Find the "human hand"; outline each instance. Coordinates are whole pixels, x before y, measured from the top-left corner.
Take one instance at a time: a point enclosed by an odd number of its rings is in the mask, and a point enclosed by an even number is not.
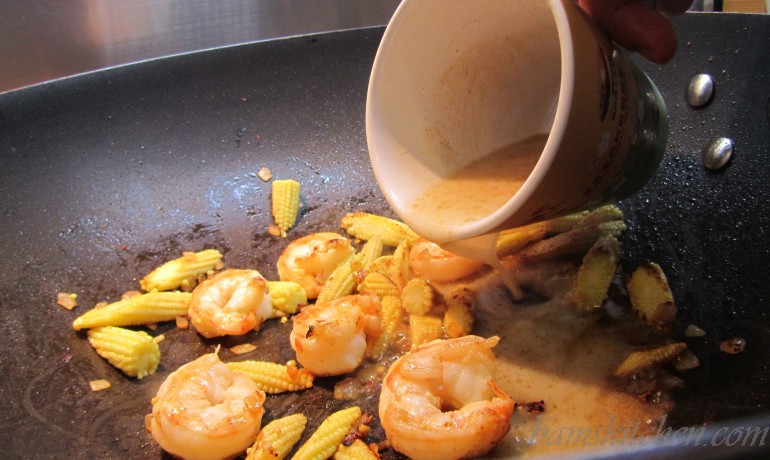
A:
[[[637,0],[576,0],[582,9],[592,16],[610,37],[621,46],[631,51],[637,51],[652,62],[661,64],[667,62],[674,56],[677,44],[675,31],[671,23],[662,13],[673,15],[682,14],[691,6],[693,0],[657,0],[653,1]]]

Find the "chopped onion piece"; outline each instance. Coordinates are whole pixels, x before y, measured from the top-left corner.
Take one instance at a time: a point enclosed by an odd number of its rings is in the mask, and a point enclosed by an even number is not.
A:
[[[257,347],[255,345],[246,343],[248,344],[243,344],[237,345],[231,348],[229,350],[235,354],[244,354],[256,350]]]
[[[279,228],[274,224],[270,224],[268,227],[267,231],[270,235],[277,236],[281,236],[281,232]]]
[[[159,335],[153,338],[153,340],[155,343],[159,343],[163,341],[166,338],[164,334],[159,334]]]
[[[269,181],[272,177],[272,173],[271,172],[267,167],[264,166],[258,171],[257,176],[265,182]]]
[[[77,306],[77,294],[73,293],[66,293],[62,292],[57,294],[57,304],[68,310],[72,310],[73,308]]]
[[[189,325],[189,321],[186,317],[182,316],[178,316],[180,317],[176,317],[176,324],[179,329],[188,329]]]
[[[94,392],[104,390],[111,387],[111,385],[109,381],[103,379],[99,379],[97,380],[93,380],[89,382],[90,389]]]
[[[696,325],[691,324],[689,325],[688,325],[684,332],[684,336],[687,337],[704,337],[705,335],[705,331]]]
[[[127,300],[141,295],[143,294],[139,291],[133,290],[135,291],[127,291],[122,294],[121,299],[122,300]]]
[[[183,292],[192,292],[195,286],[196,280],[192,276],[182,280],[182,281],[180,285],[180,290]]]
[[[684,371],[696,368],[700,365],[698,357],[689,350],[686,350],[678,355],[674,363],[674,368],[678,371]]]

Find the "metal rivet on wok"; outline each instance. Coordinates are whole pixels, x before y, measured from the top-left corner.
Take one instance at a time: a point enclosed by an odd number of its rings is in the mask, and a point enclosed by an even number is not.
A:
[[[721,168],[728,163],[732,156],[734,148],[733,142],[731,139],[722,137],[714,140],[704,149],[702,159],[704,166],[709,169],[716,170]]]
[[[714,83],[712,77],[707,74],[698,74],[691,79],[686,91],[686,99],[689,105],[693,107],[701,107],[707,104],[712,99],[714,92]]]

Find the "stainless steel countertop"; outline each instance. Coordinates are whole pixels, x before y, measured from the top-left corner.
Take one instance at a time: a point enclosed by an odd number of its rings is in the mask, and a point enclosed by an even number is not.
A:
[[[383,25],[387,24],[400,0],[66,0],[0,0],[0,28],[3,37],[0,41],[0,93],[64,77],[145,60],[208,49],[276,38]]]

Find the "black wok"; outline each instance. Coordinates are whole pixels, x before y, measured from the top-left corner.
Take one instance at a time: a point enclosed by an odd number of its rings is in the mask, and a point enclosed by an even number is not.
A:
[[[161,325],[163,361],[157,373],[140,381],[127,379],[94,353],[83,334],[71,330],[73,317],[99,301],[117,298],[157,265],[186,251],[213,247],[224,251],[227,267],[256,267],[268,278],[277,278],[274,262],[289,240],[270,236],[269,185],[255,176],[261,166],[268,166],[277,178],[295,178],[303,184],[302,215],[289,237],[336,228],[343,213],[359,210],[392,215],[373,179],[365,143],[364,108],[369,71],[383,28],[375,28],[260,43],[170,58],[89,74],[0,95],[0,253],[5,267],[0,273],[0,377],[0,440],[6,458],[157,458],[164,455],[144,429],[143,420],[157,387],[172,370],[221,343],[226,347],[255,340],[264,359],[284,362],[294,356],[286,340],[289,325],[271,322],[258,335],[214,341],[201,340],[194,332]],[[692,322],[706,329],[706,338],[685,340],[701,361],[701,367],[688,373],[670,421],[676,426],[740,424],[770,425],[768,351],[769,347],[770,253],[770,150],[770,17],[691,14],[677,20],[681,41],[678,56],[666,68],[640,63],[658,84],[670,109],[671,133],[667,154],[658,173],[640,194],[621,203],[631,228],[624,242],[626,270],[650,259],[663,265],[680,309],[676,333]],[[302,406],[314,427],[324,415],[342,406],[330,397],[331,383],[319,378],[318,386],[309,392],[268,398],[268,413],[275,417]],[[720,172],[705,170],[699,154],[709,141],[723,135],[735,139],[736,157]],[[714,75],[717,89],[714,101],[704,109],[691,109],[683,99],[688,79],[702,71]],[[718,352],[719,341],[735,336],[747,338],[746,352],[735,356]],[[634,450],[631,455],[679,455],[689,447],[660,445]],[[54,305],[57,292],[77,292],[80,306],[72,313]],[[738,447],[695,451],[702,456],[728,456],[746,452]],[[105,392],[91,393],[88,381],[106,377],[114,386]],[[377,402],[369,399],[362,405],[373,412]]]

